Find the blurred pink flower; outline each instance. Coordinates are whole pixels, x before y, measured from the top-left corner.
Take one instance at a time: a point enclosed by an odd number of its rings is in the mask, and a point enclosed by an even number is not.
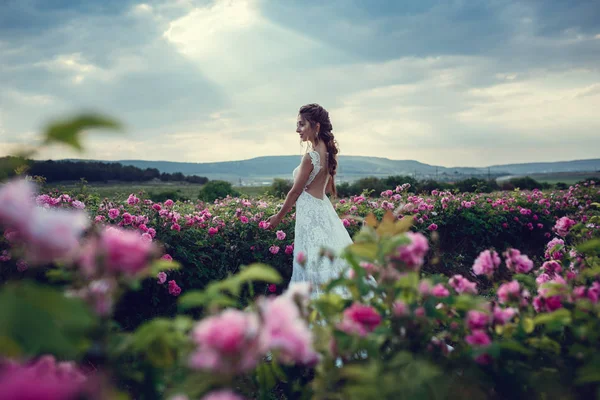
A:
[[[498,306],[495,306],[493,311],[494,321],[496,323],[500,325],[503,325],[510,321],[517,313],[517,309],[510,307],[503,309]]]
[[[403,317],[408,315],[409,314],[409,310],[407,304],[402,301],[398,300],[393,303],[393,307],[392,312],[394,316],[399,317]]]
[[[525,274],[531,271],[534,266],[533,261],[529,259],[526,255],[521,254],[521,253],[518,249],[509,248],[504,252],[505,262],[508,269],[518,274]]]
[[[477,294],[476,282],[472,282],[465,278],[461,275],[455,275],[451,277],[448,283],[459,294],[467,293],[468,294]]]
[[[512,301],[518,301],[520,298],[520,286],[518,281],[514,280],[503,284],[498,288],[497,293],[498,298],[500,303],[506,304]]]
[[[143,240],[139,232],[135,231],[120,229],[110,226],[104,228],[100,235],[98,246],[99,253],[103,255],[107,269],[112,272],[123,273],[127,275],[135,275],[144,270],[148,265],[151,258],[157,250],[152,242],[148,242]]]
[[[491,340],[489,336],[483,331],[479,330],[474,330],[471,335],[466,336],[465,340],[470,346],[475,347],[486,347],[491,344]]]
[[[422,233],[407,232],[406,236],[410,239],[410,243],[405,245],[399,245],[394,254],[390,257],[392,262],[400,262],[410,269],[414,270],[418,270],[424,262],[424,257],[429,249],[429,245],[426,237]]]
[[[117,209],[113,208],[109,210],[108,214],[110,219],[114,219],[118,217],[120,215],[120,211]]]
[[[243,397],[228,389],[223,389],[221,390],[213,391],[202,397],[201,400],[245,400]]]
[[[449,290],[442,284],[441,283],[434,286],[431,292],[433,296],[441,298],[448,297],[450,294]]]
[[[162,271],[157,274],[158,282],[160,284],[164,284],[166,282],[167,278],[167,276],[165,272]]]
[[[74,210],[54,209],[47,209],[36,207],[30,212],[27,224],[23,229],[23,232],[26,243],[27,250],[27,260],[35,264],[47,263],[59,259],[69,259],[75,256],[79,246],[80,239],[90,223],[86,213]]]
[[[227,309],[219,314],[201,320],[194,328],[192,332],[192,339],[198,348],[192,353],[189,362],[190,366],[195,369],[204,369],[227,374],[246,372],[254,368],[261,355],[259,343],[259,321],[257,315],[232,309]]]
[[[18,228],[27,222],[29,216],[35,205],[33,198],[35,194],[35,187],[33,183],[20,179],[7,182],[0,187],[0,223],[7,226]]]
[[[279,229],[276,233],[276,236],[278,240],[284,240],[286,236],[285,232],[284,232],[280,230]]]
[[[305,253],[299,251],[296,257],[297,262],[301,265],[304,266],[306,262],[306,257]]]
[[[314,350],[312,344],[313,339],[312,332],[308,327],[305,321],[301,318],[300,313],[292,295],[283,295],[278,297],[262,298],[259,302],[259,308],[263,321],[263,327],[261,333],[261,347],[263,352],[270,351],[274,351],[282,362],[287,363],[298,363],[306,365],[314,365],[318,362],[319,356]]]
[[[499,266],[501,262],[499,255],[496,251],[484,250],[479,255],[474,262],[473,267],[473,272],[477,275],[485,275],[491,278],[496,270]]]
[[[285,249],[285,253],[286,255],[290,255],[293,254],[294,249],[293,245],[287,245]]]
[[[474,310],[470,310],[467,314],[467,324],[470,330],[478,330],[486,328],[490,322],[490,316],[486,313],[480,311]]]
[[[87,377],[71,362],[57,362],[53,356],[49,355],[41,357],[33,363],[27,364],[9,363],[0,370],[0,399],[33,399],[56,400],[74,399],[83,394]]]
[[[338,326],[339,329],[349,334],[357,334],[360,336],[365,336],[370,332],[371,332],[380,324],[382,319],[380,315],[372,306],[355,303],[343,312],[343,318],[341,322]]]

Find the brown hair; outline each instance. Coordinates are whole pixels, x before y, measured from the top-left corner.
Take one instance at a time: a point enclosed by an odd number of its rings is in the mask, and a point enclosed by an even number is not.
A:
[[[317,122],[321,125],[315,142],[323,141],[326,146],[328,154],[328,171],[331,177],[332,191],[333,196],[337,195],[335,183],[335,176],[337,171],[338,161],[337,163],[338,146],[336,141],[332,132],[333,128],[329,117],[329,113],[321,106],[317,104],[309,104],[301,107],[298,114],[302,115],[310,124],[313,128]]]

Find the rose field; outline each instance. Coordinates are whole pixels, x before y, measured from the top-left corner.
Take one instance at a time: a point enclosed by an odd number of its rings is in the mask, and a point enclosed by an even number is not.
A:
[[[429,193],[414,193],[407,183],[373,196],[362,195],[332,200],[336,209],[355,242],[342,253],[348,264],[347,274],[325,285],[325,295],[311,299],[308,285],[287,285],[291,275],[294,239],[293,212],[274,230],[265,221],[283,202],[274,198],[223,198],[212,203],[171,201],[153,202],[141,193],[132,193],[125,202],[74,192],[49,191],[26,174],[0,183],[0,279],[0,399],[158,399],[516,399],[584,399],[600,397],[600,188],[595,181],[580,182],[564,190],[459,193],[434,190]],[[47,137],[54,141],[75,145],[79,129],[106,124],[86,120],[62,128],[61,134]],[[324,247],[322,257],[334,256]]]

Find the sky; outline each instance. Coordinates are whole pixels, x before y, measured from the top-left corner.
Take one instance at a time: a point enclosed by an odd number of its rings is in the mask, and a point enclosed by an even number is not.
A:
[[[195,162],[231,161],[270,155],[299,155],[303,153],[295,127],[299,106],[317,102],[329,111],[341,155],[376,156],[451,167],[600,158],[600,5],[597,0],[328,0],[146,0],[0,0],[0,157],[39,142],[44,127],[51,121],[91,110],[122,121],[125,132],[86,131],[83,154],[57,145],[40,151],[36,159],[80,158],[102,160],[138,159]]]

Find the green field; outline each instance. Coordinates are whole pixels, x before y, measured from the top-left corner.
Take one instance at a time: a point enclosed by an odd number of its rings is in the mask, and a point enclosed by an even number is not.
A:
[[[87,183],[83,185],[78,182],[63,182],[59,183],[45,184],[46,189],[56,189],[61,193],[63,192],[76,193],[82,190],[90,194],[95,194],[103,198],[106,197],[116,201],[123,201],[132,193],[138,196],[142,195],[146,197],[163,192],[175,192],[188,199],[193,200],[197,199],[202,185],[183,182],[137,182],[127,183],[123,182],[101,183]],[[263,186],[257,187],[250,186],[248,187],[235,187],[243,196],[252,198],[257,197],[265,193],[268,188]]]

